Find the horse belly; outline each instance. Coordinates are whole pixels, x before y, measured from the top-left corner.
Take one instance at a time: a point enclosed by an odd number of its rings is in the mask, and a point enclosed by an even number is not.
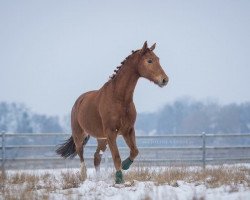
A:
[[[92,100],[92,103],[90,98],[89,101],[85,101],[81,107],[80,111],[79,109],[78,121],[85,133],[93,137],[98,138],[102,137],[105,138],[103,131],[102,121],[98,111]]]
[[[103,128],[100,116],[96,115],[94,115],[93,113],[89,115],[85,115],[83,122],[83,126],[84,132],[85,132],[93,137],[97,138],[104,137],[105,137],[103,132]]]

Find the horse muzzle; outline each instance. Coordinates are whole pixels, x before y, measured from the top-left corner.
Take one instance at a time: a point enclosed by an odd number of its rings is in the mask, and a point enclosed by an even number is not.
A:
[[[157,86],[163,87],[167,85],[169,80],[170,79],[166,76],[167,77],[160,78],[160,79],[157,84],[159,85]]]

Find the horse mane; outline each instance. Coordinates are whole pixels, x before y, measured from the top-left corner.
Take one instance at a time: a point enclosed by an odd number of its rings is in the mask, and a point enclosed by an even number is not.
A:
[[[128,56],[122,61],[120,66],[117,66],[115,70],[114,69],[114,73],[110,76],[109,75],[109,80],[113,80],[124,65],[127,60],[130,60],[128,59],[132,57],[131,56],[135,54],[135,53],[139,51],[140,50],[134,50],[136,51],[132,50],[132,53]]]

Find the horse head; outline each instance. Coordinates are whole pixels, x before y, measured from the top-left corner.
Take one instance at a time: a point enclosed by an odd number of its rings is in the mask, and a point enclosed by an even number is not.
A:
[[[159,57],[157,57],[153,51],[155,48],[156,44],[154,44],[149,48],[148,49],[147,42],[145,42],[141,50],[138,52],[140,55],[137,67],[137,70],[140,76],[145,78],[153,82],[159,86],[162,87],[168,84],[169,79],[168,77],[162,68],[159,61]]]

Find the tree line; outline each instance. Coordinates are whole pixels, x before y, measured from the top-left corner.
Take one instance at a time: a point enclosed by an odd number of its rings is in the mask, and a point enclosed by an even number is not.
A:
[[[63,131],[59,121],[59,118],[56,116],[49,116],[38,114],[32,112],[23,104],[14,103],[0,102],[0,131],[10,132],[15,133],[32,133],[57,132],[61,132]]]
[[[178,134],[185,133],[200,133],[204,132],[207,133],[250,133],[250,102],[243,103],[239,104],[234,103],[226,105],[220,105],[215,102],[206,102],[196,101],[188,99],[183,99],[175,101],[171,104],[167,104],[161,109],[157,112],[153,113],[143,113],[139,114],[138,119],[136,126],[137,129],[147,133],[167,134],[168,133]]]
[[[166,105],[161,109],[156,112],[150,113],[138,113],[136,124],[137,134],[166,134],[170,133],[174,134],[189,133],[200,133],[204,132],[209,133],[250,133],[250,102],[235,104],[221,105],[215,102],[204,102],[187,99],[182,99]],[[31,111],[24,104],[0,102],[0,131],[3,131],[17,133],[33,133],[66,132],[70,132],[69,114],[63,118],[64,123],[61,123],[58,116],[50,116],[38,114]]]

